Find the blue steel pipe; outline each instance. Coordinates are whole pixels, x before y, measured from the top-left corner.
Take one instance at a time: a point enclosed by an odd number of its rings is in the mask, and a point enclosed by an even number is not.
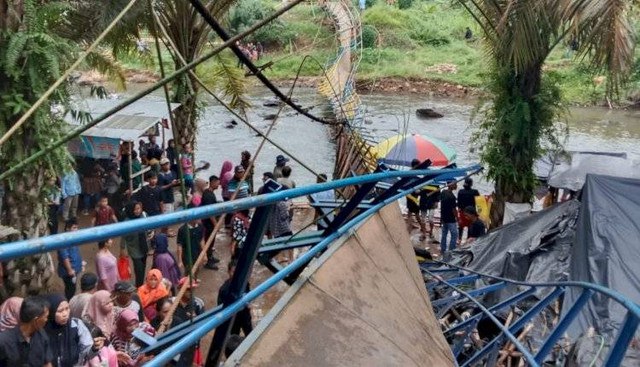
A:
[[[208,206],[200,207],[162,215],[122,222],[105,226],[95,227],[38,238],[19,241],[0,245],[0,262],[44,252],[54,251],[82,244],[90,243],[117,237],[131,233],[163,227],[237,211],[272,204],[279,201],[348,186],[357,185],[378,181],[385,179],[424,175],[433,175],[434,170],[416,170],[385,172],[359,176],[272,193]],[[468,167],[459,169],[446,169],[438,170],[439,175],[455,176],[477,173],[482,169],[480,165],[473,165]],[[403,195],[395,195],[399,198]]]
[[[422,183],[409,189],[400,192],[358,215],[342,226],[304,254],[277,273],[214,316],[208,321],[196,329],[190,334],[169,347],[151,360],[144,366],[160,367],[171,361],[174,356],[180,353],[204,337],[207,333],[223,323],[273,286],[284,279],[301,266],[312,260],[315,256],[323,251],[334,241],[362,222],[385,206],[407,195],[417,188],[426,185]],[[386,173],[368,175],[380,178],[386,178],[390,176]],[[428,172],[428,171],[405,171],[417,174]],[[359,183],[373,182],[370,180],[363,180]],[[361,176],[339,181],[353,180]],[[328,190],[322,183],[323,189],[318,191]],[[286,194],[294,190],[286,190]],[[395,177],[396,173],[390,177]]]

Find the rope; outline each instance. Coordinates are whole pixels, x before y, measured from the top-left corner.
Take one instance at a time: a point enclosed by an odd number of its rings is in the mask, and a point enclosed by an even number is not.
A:
[[[107,35],[132,7],[137,0],[131,0],[127,5],[109,25],[80,56],[63,75],[59,77],[56,81],[27,111],[0,139],[0,146],[9,139],[48,98],[70,75],[98,45],[103,39]]]
[[[215,238],[222,226],[225,218],[227,214],[225,213],[218,219],[213,231],[207,240],[203,249],[193,265],[193,268],[198,268],[203,261],[209,248],[212,245]],[[240,180],[240,185],[244,182],[250,173],[250,172],[266,141],[264,137],[253,155],[248,167]],[[177,303],[174,303],[171,307],[165,319],[158,329],[159,334],[163,332],[171,322],[172,317],[177,307]],[[284,105],[281,105],[276,114],[276,116],[269,126],[267,132],[264,134],[268,137],[279,118],[281,113],[284,109]],[[289,99],[292,94],[297,83],[300,74],[302,70],[303,63],[301,63],[289,93]],[[184,284],[180,289],[176,297],[177,300],[183,297],[188,285]],[[234,201],[239,191],[237,189],[231,196],[230,201]]]
[[[274,141],[263,133],[253,125],[247,119],[236,112],[225,102],[220,98],[191,70],[188,72],[194,80],[200,84],[203,89],[227,110],[252,130],[277,148],[298,163],[304,168],[311,172],[314,176],[319,177],[319,174],[290,152]],[[163,41],[167,47],[167,48],[172,49],[173,53],[181,63],[186,64],[184,57],[179,53],[174,43],[168,35],[167,31],[161,23],[155,12],[152,12],[154,18],[164,37]]]
[[[299,113],[315,121],[329,125],[335,125],[334,123],[318,117],[306,111],[293,102],[290,97],[285,96],[253,63],[239,48],[235,43],[230,45],[230,49],[235,53],[238,58],[258,79],[280,99]],[[196,10],[209,25],[218,35],[221,39],[226,40],[230,38],[230,37],[220,24],[217,22],[204,6],[200,0],[188,0]],[[300,77],[297,74],[296,80]]]
[[[186,242],[186,249],[187,263],[189,267],[188,272],[189,282],[189,286],[191,286],[193,282],[193,271],[191,241],[191,235],[188,223],[185,223],[187,229]],[[182,145],[176,145],[178,156],[178,172],[180,179],[180,188],[182,196],[183,205],[186,207],[187,194],[183,169],[180,157],[180,153],[182,153]],[[163,60],[157,34],[156,23],[151,21],[154,38],[154,41],[160,69],[161,77],[165,78],[165,73]],[[169,93],[167,85],[164,85],[163,88],[168,111],[168,114],[172,129],[174,133],[174,138],[178,138],[177,134],[179,133],[176,127],[175,121],[171,107]],[[152,0],[147,0],[149,11],[155,15],[152,4]],[[176,302],[173,304],[179,304],[181,298],[176,298]],[[191,303],[194,299],[193,293],[191,295]],[[193,314],[191,317],[191,322],[193,319]]]
[[[72,139],[130,105],[149,94],[172,81],[189,70],[211,58],[236,42],[253,33],[266,24],[272,21],[292,8],[305,0],[292,0],[292,1],[261,21],[255,24],[247,30],[229,39],[217,48],[209,52],[179,69],[164,79],[159,81],[148,88],[141,91],[123,102],[119,105],[110,109],[92,121],[73,130],[68,134],[59,139],[50,145],[33,154],[15,166],[0,174],[0,182],[9,176],[31,164],[43,156],[60,147]]]

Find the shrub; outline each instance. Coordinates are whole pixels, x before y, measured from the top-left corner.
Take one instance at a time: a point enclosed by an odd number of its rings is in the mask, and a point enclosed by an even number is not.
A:
[[[397,3],[399,9],[407,9],[411,7],[413,3],[413,0],[398,0]]]
[[[375,48],[377,45],[377,41],[378,33],[374,26],[368,25],[364,25],[362,28],[362,44],[364,48]]]

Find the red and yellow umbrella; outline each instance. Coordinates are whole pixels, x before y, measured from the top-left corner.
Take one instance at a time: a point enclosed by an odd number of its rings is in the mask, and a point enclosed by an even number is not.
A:
[[[377,157],[378,161],[389,165],[410,166],[413,159],[418,159],[422,161],[430,159],[433,166],[439,167],[446,166],[454,162],[456,158],[456,152],[440,140],[427,136],[416,134],[394,136],[383,141],[376,146],[373,150]]]

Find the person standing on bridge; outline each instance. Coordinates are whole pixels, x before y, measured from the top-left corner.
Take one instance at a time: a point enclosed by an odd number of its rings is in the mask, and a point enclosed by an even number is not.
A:
[[[455,249],[458,238],[456,195],[452,192],[457,189],[457,182],[454,180],[449,181],[446,189],[442,191],[441,198],[441,203],[440,207],[441,211],[441,232],[442,230],[441,239],[441,255],[443,257],[446,251]],[[447,249],[447,235],[450,234],[450,244]]]

